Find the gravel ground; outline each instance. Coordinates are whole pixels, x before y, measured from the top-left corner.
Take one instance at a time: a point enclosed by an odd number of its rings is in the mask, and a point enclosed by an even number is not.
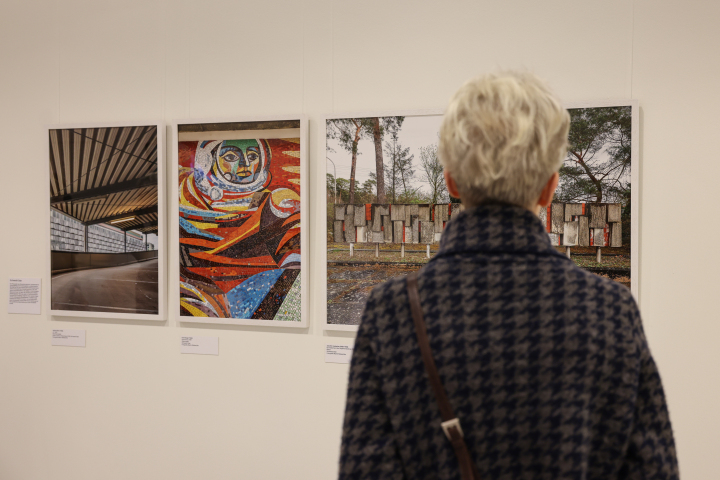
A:
[[[334,266],[328,263],[327,305],[328,324],[358,325],[367,299],[373,287],[392,277],[404,276],[420,267],[415,266],[391,265],[382,265]]]
[[[378,257],[375,257],[374,244],[355,244],[354,255],[350,258],[348,244],[329,243],[327,253],[328,265],[327,306],[328,323],[333,324],[355,325],[359,324],[366,300],[373,287],[392,277],[406,275],[428,261],[424,245],[415,244],[406,246],[405,258],[400,257],[399,245],[382,245]],[[572,255],[573,260],[579,267],[630,268],[631,262],[628,248],[616,249],[604,249],[603,263],[599,264],[595,261],[594,248],[573,248],[573,252],[581,255]],[[631,281],[628,275],[612,279],[630,288]],[[372,265],[367,262],[389,262],[393,265]],[[438,245],[431,245],[431,256],[436,253]],[[348,262],[341,265],[333,265],[333,262]],[[557,248],[563,254],[565,248]],[[358,265],[351,264],[358,261]]]

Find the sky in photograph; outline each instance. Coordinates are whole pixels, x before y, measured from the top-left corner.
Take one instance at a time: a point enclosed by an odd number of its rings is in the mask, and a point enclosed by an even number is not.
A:
[[[421,116],[406,116],[398,135],[398,143],[404,148],[410,148],[410,154],[414,156],[413,163],[415,174],[412,184],[413,189],[419,187],[425,191],[429,191],[429,185],[421,180],[423,176],[420,160],[420,148],[437,143],[440,124],[442,119],[442,115],[425,115]],[[358,186],[369,178],[369,174],[375,172],[375,152],[373,140],[369,138],[362,138],[358,145],[358,153],[356,169],[356,179]],[[351,167],[351,153],[343,149],[336,140],[327,140],[327,157],[334,162],[337,169],[337,178],[349,179]],[[326,160],[326,172],[333,175],[333,163]],[[385,165],[389,164],[389,158],[384,147],[383,153]],[[384,142],[391,141],[390,135],[385,135]]]
[[[624,170],[617,169],[609,172],[607,176],[607,180],[619,181],[619,183],[624,184],[630,182],[631,178],[631,168],[629,167]],[[608,150],[608,146],[605,147],[598,151],[589,161],[590,164],[595,165],[601,165],[607,163],[611,158]],[[574,158],[570,156],[565,156],[564,165],[570,167],[576,167],[578,166]]]
[[[398,136],[398,142],[404,148],[410,147],[410,154],[414,155],[413,162],[415,173],[414,178],[411,184],[412,188],[419,188],[425,192],[429,192],[429,185],[421,179],[424,175],[420,163],[420,148],[433,144],[437,144],[442,115],[425,115],[421,116],[406,116]],[[359,143],[356,171],[356,179],[359,186],[369,178],[369,174],[375,171],[375,155],[374,144],[371,138],[362,138]],[[334,162],[338,178],[349,179],[351,167],[351,154],[340,146],[339,142],[335,140],[328,140],[326,156]],[[605,163],[609,158],[606,147],[597,153],[591,163]],[[623,183],[630,182],[630,169],[627,169],[618,179]],[[334,175],[333,162],[326,160],[326,172]],[[383,151],[385,166],[389,165],[389,157],[384,147]],[[617,179],[618,171],[610,172],[609,178]],[[391,141],[391,135],[385,135],[384,142]],[[565,164],[569,166],[575,163],[566,158]]]

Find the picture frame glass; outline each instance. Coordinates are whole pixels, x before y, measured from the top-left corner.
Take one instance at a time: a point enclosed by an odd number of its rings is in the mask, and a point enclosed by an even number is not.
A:
[[[50,128],[48,133],[50,213],[50,311],[55,316],[83,316],[155,320],[163,319],[165,309],[164,282],[164,159],[162,153],[162,129],[160,125],[100,126]]]
[[[176,301],[181,321],[249,325],[304,326],[303,303],[304,259],[307,249],[303,244],[304,226],[301,215],[304,193],[304,122],[299,119],[231,122],[185,123],[177,125],[177,179],[176,190],[178,234],[179,297]]]
[[[441,113],[410,113],[371,117],[364,115],[330,117],[325,120],[326,154],[327,313],[325,327],[329,330],[356,330],[371,289],[392,277],[402,276],[419,269],[438,251],[444,227],[465,207],[448,196],[437,151]],[[568,105],[571,119],[568,151],[561,166],[559,186],[552,204],[538,213],[540,220],[557,251],[568,255],[579,267],[621,283],[638,296],[638,204],[632,201],[638,178],[638,109],[635,101],[611,101]]]
[[[431,111],[396,115],[331,117],[325,120],[326,152],[327,313],[325,328],[329,330],[354,330],[359,325],[366,298],[375,286],[392,277],[405,275],[422,267],[437,251],[441,231],[451,216],[463,209],[460,203],[452,204],[446,188],[437,150],[439,129],[442,118],[441,111]]]

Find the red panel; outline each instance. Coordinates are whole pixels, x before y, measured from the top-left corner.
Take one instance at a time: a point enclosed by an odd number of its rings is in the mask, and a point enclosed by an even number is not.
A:
[[[604,243],[607,247],[608,246],[610,245],[609,238],[610,233],[609,230],[609,224],[606,224],[604,228]]]
[[[552,220],[551,205],[548,205],[547,208],[546,225],[546,229],[548,233],[551,233],[552,229]]]

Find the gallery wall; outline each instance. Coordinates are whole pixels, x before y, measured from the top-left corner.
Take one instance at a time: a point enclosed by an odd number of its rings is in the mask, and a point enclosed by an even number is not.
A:
[[[80,0],[46,1],[4,0],[0,5],[0,126],[3,233],[0,237],[0,283],[11,277],[43,277],[46,273],[46,125],[56,123],[173,121],[177,119],[306,114],[310,121],[310,328],[303,330],[238,327],[187,326],[174,318],[158,323],[64,318],[52,321],[44,310],[41,316],[0,314],[0,478],[7,479],[238,479],[332,479],[336,474],[348,365],[323,363],[325,342],[352,343],[351,332],[324,333],[325,232],[323,116],[328,114],[442,108],[455,89],[470,76],[498,68],[528,68],[546,79],[565,101],[637,98],[641,109],[640,301],[647,336],[665,385],[683,479],[717,478],[720,382],[719,316],[716,304],[720,287],[720,228],[713,215],[720,165],[714,140],[718,130],[720,59],[716,53],[720,4],[701,0],[505,1],[435,1],[243,0]],[[179,355],[179,335],[219,336],[220,356]],[[51,328],[86,329],[87,348],[50,347]],[[0,288],[0,303],[7,304],[7,287]]]

